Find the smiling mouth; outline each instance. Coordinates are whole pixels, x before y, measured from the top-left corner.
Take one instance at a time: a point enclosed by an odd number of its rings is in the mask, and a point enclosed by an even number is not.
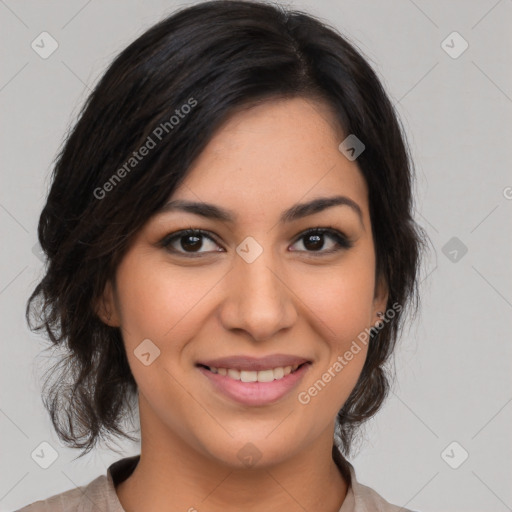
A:
[[[241,370],[234,368],[210,367],[203,364],[196,365],[216,374],[221,375],[233,380],[247,383],[254,382],[271,382],[275,380],[280,380],[286,377],[286,376],[294,373],[302,367],[308,364],[312,364],[309,362],[304,362],[304,363],[291,366],[290,365],[260,370]]]

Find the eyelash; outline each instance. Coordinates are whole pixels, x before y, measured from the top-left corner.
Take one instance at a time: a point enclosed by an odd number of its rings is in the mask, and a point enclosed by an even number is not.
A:
[[[314,257],[318,257],[324,255],[329,255],[340,251],[344,249],[350,249],[354,244],[344,234],[331,226],[319,227],[311,228],[301,233],[296,239],[294,244],[310,235],[329,235],[336,243],[338,247],[326,251],[322,250],[318,251],[307,251],[298,250],[292,252],[305,252]],[[203,252],[185,252],[179,251],[170,247],[172,242],[188,236],[202,236],[219,245],[217,241],[211,236],[209,232],[196,228],[191,228],[172,233],[166,236],[159,244],[162,247],[175,254],[181,255],[186,257],[193,258],[201,257],[201,255],[211,253],[211,251]]]

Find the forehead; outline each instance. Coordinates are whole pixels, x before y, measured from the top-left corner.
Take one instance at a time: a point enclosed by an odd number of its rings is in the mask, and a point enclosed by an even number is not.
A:
[[[355,161],[350,161],[339,151],[338,146],[345,137],[327,105],[310,99],[294,98],[274,100],[238,112],[230,117],[218,130],[204,150],[190,168],[184,181],[171,197],[227,205],[230,209],[258,213],[281,210],[290,204],[320,196],[345,195],[357,202],[362,210],[367,209],[367,189],[365,180]]]

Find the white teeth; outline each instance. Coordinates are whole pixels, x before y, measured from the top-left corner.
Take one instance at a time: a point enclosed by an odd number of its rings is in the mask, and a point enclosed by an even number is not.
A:
[[[231,378],[236,380],[240,380],[240,371],[235,369],[228,369],[227,371],[227,375]]]
[[[273,371],[275,380],[276,379],[279,379],[283,377],[284,375],[284,368],[280,367],[279,368],[275,368]]]
[[[289,374],[297,369],[299,365],[295,365],[291,366],[279,367],[272,369],[268,369],[256,371],[250,371],[227,368],[208,367],[212,373],[217,373],[223,376],[227,376],[235,380],[238,380],[244,382],[270,382],[274,380],[278,380]]]
[[[274,380],[274,371],[272,370],[262,370],[257,372],[257,378],[258,382],[270,382]]]
[[[243,382],[256,382],[258,379],[258,372],[256,371],[246,371],[242,370],[240,373],[240,380]]]

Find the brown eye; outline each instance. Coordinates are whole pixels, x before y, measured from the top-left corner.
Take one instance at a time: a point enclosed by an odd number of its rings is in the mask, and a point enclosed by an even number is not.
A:
[[[340,232],[331,228],[313,228],[302,234],[296,243],[301,240],[306,252],[325,254],[330,254],[341,250],[342,249],[347,249],[353,246],[353,243],[351,242]],[[328,250],[322,250],[327,246]],[[301,249],[293,249],[295,251]]]
[[[304,237],[304,245],[306,249],[315,251],[320,250],[323,248],[325,242],[323,234],[310,234]]]
[[[202,235],[186,235],[178,237],[178,240],[180,243],[181,248],[187,251],[191,250],[192,251],[196,251],[202,247],[203,243],[202,239]]]
[[[217,244],[214,239],[205,232],[197,229],[189,229],[173,233],[166,237],[161,243],[161,245],[173,253],[184,254],[200,254],[210,252],[220,252]],[[209,250],[207,245],[210,244],[211,248]],[[201,251],[206,246],[207,250]]]
[[[183,230],[168,235],[159,243],[162,247],[175,254],[196,257],[214,252],[225,252],[209,233],[200,229],[191,229]],[[303,252],[316,256],[327,255],[352,247],[353,243],[344,235],[340,232],[332,228],[313,228],[301,234],[294,245],[302,242],[304,249],[292,249],[292,252],[296,251]]]

